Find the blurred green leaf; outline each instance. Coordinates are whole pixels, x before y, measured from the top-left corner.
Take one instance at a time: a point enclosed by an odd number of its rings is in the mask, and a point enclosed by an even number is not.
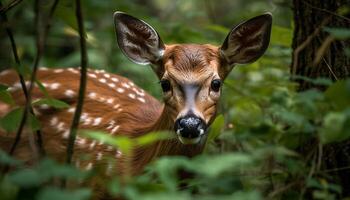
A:
[[[37,117],[30,113],[29,114],[29,120],[28,118],[30,126],[33,132],[38,131],[36,130],[40,130],[41,126],[41,124]]]
[[[340,80],[336,82],[327,89],[325,93],[326,98],[328,98],[332,104],[334,104],[338,110],[341,110],[346,108],[350,106],[350,79],[345,79],[347,80]]]
[[[342,112],[334,112],[330,113],[325,116],[322,129],[320,131],[320,135],[321,141],[324,145],[325,144],[333,142],[339,142],[344,140],[350,137],[350,128],[349,130],[350,124],[350,109],[348,109]]]
[[[41,176],[40,172],[37,171],[33,169],[21,169],[10,173],[8,176],[8,179],[14,184],[22,188],[28,188],[37,187],[46,181],[46,178],[42,176]]]
[[[203,156],[199,156],[195,158],[195,162],[190,165],[190,168],[195,171],[206,176],[211,177],[216,177],[225,172],[234,170],[238,170],[245,166],[251,165],[253,162],[253,158],[247,154],[241,153],[224,153],[226,154],[214,155],[207,157]]]
[[[85,188],[81,188],[74,190],[63,190],[59,188],[53,187],[46,187],[39,192],[36,199],[39,200],[49,200],[47,199],[54,200],[86,200],[91,198],[92,193],[91,189]]]
[[[225,123],[223,115],[218,115],[220,116],[217,116],[213,123],[212,123],[209,134],[208,133],[208,137],[207,141],[209,142],[213,140],[219,136],[224,126],[224,121]]]
[[[21,164],[22,164],[22,162],[13,158],[10,156],[5,152],[1,149],[0,150],[0,163],[3,165],[17,166]]]
[[[4,90],[0,90],[0,100],[7,104],[14,106],[15,105],[15,101],[13,99],[11,95],[8,91]]]
[[[48,98],[42,98],[44,99],[40,99],[32,103],[34,105],[46,105],[50,106],[54,108],[60,109],[69,108],[70,106],[66,103],[64,101],[56,100],[58,99]]]
[[[8,132],[13,132],[17,130],[20,124],[20,120],[21,121],[24,109],[22,108],[17,108],[8,113],[2,118],[0,120],[0,126],[5,130]]]
[[[144,146],[149,145],[158,141],[174,138],[176,136],[170,132],[152,132],[136,138],[135,139],[136,144],[140,146]]]
[[[335,38],[341,40],[345,40],[349,38],[350,38],[350,29],[346,28],[325,27],[324,30],[329,33]]]

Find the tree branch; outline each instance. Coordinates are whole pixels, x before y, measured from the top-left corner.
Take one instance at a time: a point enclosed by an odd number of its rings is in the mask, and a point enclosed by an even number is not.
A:
[[[70,130],[67,149],[67,154],[66,163],[69,164],[71,163],[74,151],[74,145],[80,118],[83,107],[83,103],[85,94],[86,86],[86,76],[88,59],[87,56],[86,43],[85,32],[83,22],[83,18],[80,0],[76,0],[76,11],[75,9],[79,32],[80,41],[81,61],[81,70],[80,85],[79,92],[78,101],[74,115],[72,124]]]

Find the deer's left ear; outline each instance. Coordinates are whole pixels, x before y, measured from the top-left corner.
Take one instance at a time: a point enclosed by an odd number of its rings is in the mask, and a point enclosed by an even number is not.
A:
[[[117,37],[118,44],[123,53],[132,61],[138,64],[144,65],[157,63],[162,57],[164,52],[165,47],[157,32],[150,25],[143,21],[127,14],[118,11],[114,13],[114,18],[115,26]]]
[[[232,29],[226,38],[223,44],[220,48],[220,52],[221,56],[229,65],[238,64],[243,64],[252,62],[256,60],[263,55],[269,44],[271,31],[272,21],[272,15],[269,13],[263,15],[255,17],[238,25]]]

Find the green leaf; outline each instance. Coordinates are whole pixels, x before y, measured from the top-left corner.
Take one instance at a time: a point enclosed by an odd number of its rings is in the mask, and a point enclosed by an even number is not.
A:
[[[34,105],[42,105],[44,104],[50,106],[54,108],[61,109],[68,108],[71,106],[63,101],[57,100],[58,99],[49,98],[45,98],[43,99],[39,99],[39,100],[32,103]]]
[[[211,126],[210,131],[208,135],[208,139],[207,141],[209,142],[213,140],[219,136],[224,125],[224,119],[223,115],[218,115],[220,116],[217,116],[215,120]]]
[[[149,145],[158,141],[163,140],[170,139],[175,137],[175,135],[168,132],[152,132],[145,135],[135,138],[135,140],[136,144],[140,146],[144,146]]]
[[[0,90],[0,101],[2,101],[7,104],[14,106],[15,105],[15,101],[13,99],[11,95],[8,91],[4,90]]]
[[[42,83],[38,80],[35,80],[35,82],[38,86],[41,91],[43,92],[45,97],[48,98],[49,98],[49,95],[46,89]]]
[[[26,188],[36,187],[43,183],[43,182],[47,180],[37,171],[32,169],[20,169],[22,170],[17,170],[10,173],[8,177],[10,181],[14,184],[18,185],[19,187]]]
[[[7,154],[7,153],[0,149],[0,164],[4,165],[17,166],[21,164],[22,164],[22,162],[15,159]]]
[[[347,80],[342,80],[338,81],[332,85],[326,90],[325,95],[328,100],[333,104],[335,105],[338,110],[342,110],[350,106],[350,79],[345,79]]]
[[[15,109],[10,112],[2,118],[0,120],[0,126],[5,130],[8,132],[12,132],[16,131],[19,125],[20,125],[20,121],[21,121],[24,109],[21,107],[16,109]]]
[[[65,23],[70,27],[77,31],[78,29],[78,27],[76,19],[74,9],[75,11],[75,5],[73,1],[66,0],[62,0],[60,1],[59,2],[57,8],[55,12],[55,17],[61,20]]]
[[[350,38],[350,29],[348,28],[335,28],[325,27],[324,30],[329,33],[335,38],[341,40],[345,40]]]
[[[30,113],[29,114],[29,120],[28,118],[30,126],[33,132],[38,131],[36,130],[40,130],[41,126],[40,122],[37,118],[37,117]]]
[[[76,190],[71,191],[67,190],[63,190],[59,188],[53,187],[46,187],[39,192],[36,199],[39,200],[49,200],[47,199],[54,200],[85,200],[90,199],[90,198],[92,194],[91,189],[85,188],[80,188]]]
[[[339,142],[344,140],[350,137],[350,128],[349,130],[350,124],[350,109],[348,109],[342,112],[334,112],[327,114],[325,118],[324,117],[323,126],[321,130],[320,131],[320,135],[321,141],[324,145],[325,144],[333,142]]]
[[[242,168],[242,167],[246,167],[252,164],[253,162],[253,158],[247,154],[239,153],[225,153],[227,154],[214,155],[209,157],[207,156],[200,156],[195,158],[195,163],[194,163],[189,167],[193,170],[194,170],[199,173],[209,177],[216,177],[225,172],[234,170],[238,170]]]
[[[0,91],[3,91],[8,89],[8,86],[1,84],[0,85]]]

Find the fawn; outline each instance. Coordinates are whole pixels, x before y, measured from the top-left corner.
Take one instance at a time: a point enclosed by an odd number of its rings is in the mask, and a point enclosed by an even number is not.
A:
[[[229,32],[221,47],[208,44],[177,44],[165,45],[154,28],[143,21],[122,12],[115,12],[114,18],[118,45],[123,53],[132,61],[141,65],[150,65],[160,81],[164,103],[160,102],[126,78],[99,70],[88,70],[87,76],[88,80],[84,105],[79,127],[81,129],[100,130],[112,135],[123,135],[131,137],[138,137],[153,131],[170,130],[176,137],[172,139],[156,142],[149,146],[137,148],[133,150],[129,172],[136,174],[140,173],[145,165],[157,157],[164,155],[182,155],[192,157],[202,152],[205,143],[208,128],[215,118],[223,82],[234,65],[253,62],[263,55],[269,44],[272,21],[272,17],[269,13],[255,17],[236,26]],[[79,70],[73,68],[63,69],[56,69],[40,68],[37,75],[38,79],[46,88],[50,96],[63,101],[71,106],[66,109],[55,109],[46,105],[35,106],[34,110],[42,125],[44,146],[48,155],[62,161],[65,157],[67,140],[71,121],[76,106],[80,75]],[[75,164],[79,167],[88,170],[98,165],[104,165],[107,174],[123,173],[123,168],[106,162],[105,157],[111,157],[122,160],[126,159],[121,151],[115,148],[94,140],[78,136],[76,141],[74,159]],[[0,83],[7,85],[18,106],[26,103],[16,73],[11,70],[6,70],[0,73]],[[21,144],[16,151],[16,155],[20,160],[31,161],[32,157],[25,137],[23,135]],[[6,135],[0,131],[1,149],[7,150],[13,134]],[[32,100],[43,98],[43,93],[35,86],[32,93]],[[91,158],[87,160],[80,159],[80,154],[90,154]],[[4,109],[0,114],[4,115]],[[13,109],[8,106],[8,110]]]

